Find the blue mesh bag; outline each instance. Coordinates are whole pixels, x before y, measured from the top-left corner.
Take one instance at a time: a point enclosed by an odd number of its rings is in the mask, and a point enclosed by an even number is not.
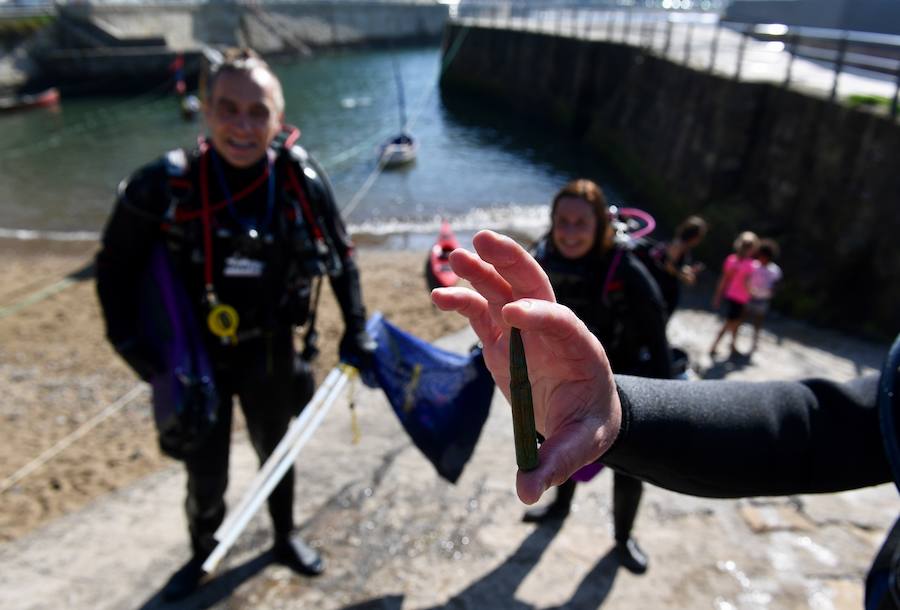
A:
[[[493,380],[484,363],[480,348],[473,348],[469,354],[461,355],[441,349],[403,331],[386,321],[379,312],[367,322],[367,330],[377,343],[373,368],[363,374],[363,381],[371,387],[380,387],[386,395],[396,415],[414,443],[434,466],[440,476],[453,483],[457,481],[473,452],[488,415],[494,388]]]

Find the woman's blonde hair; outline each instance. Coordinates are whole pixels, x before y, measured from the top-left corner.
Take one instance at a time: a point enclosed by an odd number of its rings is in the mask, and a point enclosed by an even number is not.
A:
[[[733,245],[734,251],[737,254],[746,256],[752,254],[758,246],[759,242],[759,238],[754,232],[748,231],[744,231],[738,236]]]

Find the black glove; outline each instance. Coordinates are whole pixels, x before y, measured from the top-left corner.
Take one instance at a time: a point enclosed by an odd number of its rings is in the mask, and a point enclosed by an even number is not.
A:
[[[161,373],[163,368],[157,360],[143,350],[140,349],[135,341],[129,341],[115,346],[116,350],[119,354],[136,374],[145,382],[150,382],[152,378]]]
[[[348,329],[342,338],[339,347],[339,356],[341,361],[351,365],[362,371],[370,370],[374,365],[374,354],[377,347],[376,343],[366,330],[352,331]]]

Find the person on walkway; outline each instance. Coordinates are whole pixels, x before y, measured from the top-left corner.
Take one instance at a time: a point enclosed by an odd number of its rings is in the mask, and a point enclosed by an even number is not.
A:
[[[747,315],[753,325],[754,331],[751,353],[755,352],[758,346],[759,335],[764,319],[767,315],[774,292],[775,286],[783,277],[782,269],[773,260],[778,257],[779,248],[776,242],[770,239],[762,239],[757,250],[753,268],[749,281],[750,300],[747,304],[746,309]]]
[[[718,344],[727,331],[731,333],[731,354],[737,354],[736,344],[737,332],[744,318],[746,305],[750,299],[749,286],[749,277],[753,270],[753,259],[759,240],[755,233],[746,230],[738,236],[734,243],[734,252],[728,256],[724,262],[722,272],[713,299],[713,308],[718,310],[724,295],[726,306],[725,321],[710,349],[710,357],[715,358]]]
[[[665,333],[665,308],[656,284],[644,266],[627,248],[615,244],[607,203],[601,188],[590,180],[581,179],[570,182],[557,193],[552,202],[550,231],[533,248],[534,257],[547,274],[559,301],[572,309],[605,345],[614,371],[668,379],[671,374],[669,349]],[[636,574],[647,570],[647,558],[631,534],[642,493],[642,482],[619,472],[613,472],[613,508],[616,548],[623,566]],[[576,485],[575,480],[569,479],[559,485],[555,499],[551,504],[528,511],[523,520],[530,522],[564,518],[569,512]],[[590,480],[590,474],[579,474],[579,480]]]
[[[668,244],[664,244],[664,254],[662,262],[662,268],[665,274],[654,275],[659,285],[667,310],[667,318],[671,317],[678,305],[681,293],[681,285],[693,286],[696,282],[697,276],[704,268],[704,264],[693,261],[692,250],[702,242],[708,230],[708,225],[704,219],[693,214],[683,221],[677,228],[674,237]]]
[[[438,288],[431,298],[440,309],[464,314],[483,344],[485,363],[509,400],[509,328],[521,328],[532,387],[536,428],[545,439],[539,450],[539,467],[528,472],[518,471],[516,485],[520,500],[534,504],[549,487],[561,484],[579,468],[597,461],[668,489],[697,496],[723,498],[837,492],[894,481],[900,487],[900,336],[895,340],[881,374],[841,383],[820,379],[780,382],[701,381],[689,383],[614,375],[603,346],[573,311],[555,302],[554,290],[539,264],[513,240],[484,230],[473,239],[476,253],[458,250],[450,257],[453,270],[475,288]],[[893,525],[869,572],[866,584],[865,610],[900,610],[900,593],[894,583],[900,571],[900,519]]]
[[[251,51],[232,52],[210,73],[204,111],[209,135],[193,150],[175,150],[138,170],[120,186],[117,202],[104,232],[97,263],[97,287],[110,343],[143,380],[160,374],[160,364],[141,342],[138,316],[140,283],[153,249],[164,247],[183,283],[196,320],[205,321],[202,338],[213,367],[218,407],[211,429],[184,458],[188,476],[186,510],[192,550],[192,559],[172,576],[162,594],[169,601],[193,593],[204,576],[201,565],[216,544],[213,535],[225,516],[224,494],[227,486],[233,396],[239,397],[251,442],[261,462],[268,457],[307,398],[296,396],[294,329],[309,318],[311,286],[327,274],[343,315],[345,332],[339,348],[343,359],[366,366],[375,347],[365,330],[366,315],[352,246],[322,168],[295,142],[300,133],[294,130],[282,139],[284,100],[280,82],[268,65]],[[268,505],[274,528],[274,557],[306,575],[322,573],[323,559],[296,534],[293,516],[294,483],[292,469],[270,495]]]

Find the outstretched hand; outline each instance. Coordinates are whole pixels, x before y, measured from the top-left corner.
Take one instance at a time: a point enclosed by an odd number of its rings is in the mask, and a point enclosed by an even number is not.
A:
[[[539,451],[540,465],[533,471],[517,473],[517,492],[523,502],[533,504],[549,486],[560,485],[582,466],[598,459],[613,443],[621,425],[621,408],[608,360],[600,343],[572,311],[556,302],[549,280],[535,259],[511,239],[489,231],[481,231],[473,240],[477,254],[457,248],[450,256],[451,267],[461,277],[469,281],[473,288],[440,288],[432,293],[433,302],[442,310],[455,311],[466,317],[483,344],[485,361],[497,384],[509,401],[509,331],[512,326],[521,328],[532,389],[536,428],[546,438]]]

